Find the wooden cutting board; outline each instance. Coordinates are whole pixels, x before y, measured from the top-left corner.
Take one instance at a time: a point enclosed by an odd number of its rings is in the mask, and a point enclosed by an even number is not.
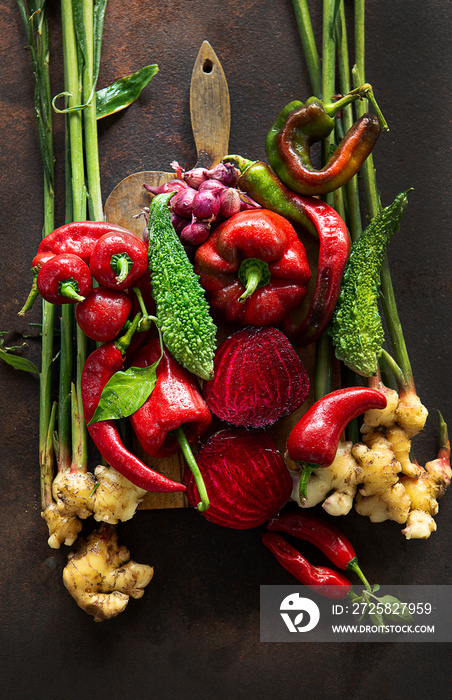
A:
[[[210,168],[228,154],[230,119],[229,93],[226,78],[217,56],[208,42],[204,41],[200,49],[193,68],[190,87],[190,110],[192,127],[197,153],[197,166]],[[121,225],[141,235],[143,227],[142,218],[134,218],[151,202],[151,195],[143,188],[143,184],[159,185],[175,176],[175,172],[143,171],[128,176],[115,187],[105,203],[105,214],[108,221]],[[183,457],[180,453],[169,458],[157,459],[149,457],[136,440],[134,451],[141,460],[169,478],[178,481],[182,481],[185,466]],[[284,455],[286,440],[290,431],[312,402],[312,389],[307,401],[291,415],[280,421],[268,431],[282,455]],[[140,509],[185,508],[189,503],[183,493],[148,493],[140,505]],[[301,349],[298,353],[310,377],[314,376],[315,353],[314,346]],[[315,282],[318,241],[309,239],[305,242],[312,269],[311,286],[313,290]],[[218,345],[230,334],[239,328],[220,324],[217,336]],[[227,426],[214,417],[209,434]],[[303,316],[308,306],[310,292],[305,303],[298,311]],[[294,466],[287,462],[288,467]]]

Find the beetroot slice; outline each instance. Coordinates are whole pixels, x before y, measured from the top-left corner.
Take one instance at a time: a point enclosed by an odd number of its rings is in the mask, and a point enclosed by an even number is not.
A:
[[[244,429],[227,429],[214,434],[200,449],[196,454],[196,461],[203,477],[210,502],[209,508],[201,513],[207,519],[222,526],[237,529],[247,529],[259,526],[279,511],[289,498],[292,487],[292,482],[286,465],[271,438],[263,431],[250,432]],[[191,505],[196,507],[200,498],[192,472],[187,467],[184,477],[186,488],[186,494]]]
[[[266,427],[292,412],[304,402],[309,392],[309,378],[303,365],[286,336],[274,327],[248,327],[229,336],[217,350],[214,361],[214,378],[204,384],[204,398],[210,409],[216,416],[232,425],[253,428],[261,428]]]

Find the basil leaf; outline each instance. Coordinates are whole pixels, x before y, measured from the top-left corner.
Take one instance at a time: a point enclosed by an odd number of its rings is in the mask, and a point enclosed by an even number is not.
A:
[[[8,364],[12,366],[16,369],[33,373],[39,374],[39,370],[35,364],[25,358],[9,353],[2,348],[0,348],[0,358],[4,360]]]
[[[143,67],[138,71],[128,76],[124,76],[114,83],[105,88],[97,90],[96,97],[96,114],[98,120],[124,109],[134,102],[140,96],[141,92],[159,70],[157,64],[154,64]]]
[[[402,621],[409,622],[413,622],[413,617],[409,611],[407,604],[403,603],[393,596],[389,595],[385,595],[379,599],[380,603],[391,608],[391,612],[384,611],[385,618],[389,621],[394,622]]]
[[[152,393],[156,382],[156,370],[161,358],[157,362],[145,368],[131,367],[125,371],[118,371],[112,376],[103,389],[98,406],[89,424],[101,421],[118,419],[130,416],[142,406]]]
[[[369,617],[371,621],[373,624],[378,626],[379,627],[383,627],[384,625],[384,621],[383,614],[379,613],[369,613]]]

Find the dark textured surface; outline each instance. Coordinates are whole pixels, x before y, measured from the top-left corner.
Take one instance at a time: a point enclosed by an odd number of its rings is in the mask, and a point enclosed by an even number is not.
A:
[[[62,586],[61,572],[68,551],[48,549],[44,524],[40,517],[37,453],[38,421],[38,380],[1,364],[1,593],[0,600],[2,697],[15,698],[177,698],[380,698],[426,698],[432,693],[449,696],[449,646],[393,644],[281,645],[259,643],[259,585],[293,582],[260,544],[260,531],[235,532],[209,524],[191,510],[141,512],[129,523],[118,526],[120,541],[130,547],[134,560],[154,564],[156,575],[141,601],[131,601],[125,613],[108,623],[96,624],[78,608]],[[423,463],[436,452],[436,407],[452,425],[449,378],[450,342],[451,121],[450,112],[452,14],[449,3],[432,0],[406,2],[367,2],[367,79],[372,83],[391,130],[379,140],[374,157],[383,204],[389,203],[400,190],[414,187],[400,234],[391,242],[390,261],[402,321],[419,392],[431,412],[425,434],[416,441],[418,458]],[[221,61],[229,83],[232,117],[230,151],[252,158],[264,157],[264,136],[277,111],[290,100],[307,98],[310,92],[291,2],[219,1],[152,2],[110,0],[106,15],[100,87],[148,63],[159,63],[160,71],[135,106],[100,125],[102,183],[104,199],[119,180],[135,170],[168,169],[173,158],[189,168],[196,156],[190,128],[188,94],[192,66],[203,38],[209,40]],[[33,112],[33,86],[25,36],[15,3],[1,2],[0,118],[1,329],[27,333],[29,321],[39,321],[38,305],[25,320],[16,315],[28,291],[30,262],[39,241],[42,222],[41,166]],[[452,493],[441,501],[437,532],[427,541],[406,542],[395,523],[372,524],[353,513],[341,522],[341,528],[352,539],[368,578],[375,583],[451,583],[450,536],[452,517]],[[51,2],[53,95],[63,89],[58,3]],[[55,117],[57,166],[57,223],[63,223],[63,118]],[[30,340],[27,356],[39,363],[39,342]],[[320,2],[311,2],[317,32],[320,26]]]

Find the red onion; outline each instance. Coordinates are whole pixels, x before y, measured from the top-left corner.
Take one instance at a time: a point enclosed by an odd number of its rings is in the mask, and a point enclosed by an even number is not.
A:
[[[241,204],[240,195],[237,189],[229,187],[224,190],[220,195],[220,207],[219,214],[224,218],[229,218],[240,211]]]
[[[185,226],[181,232],[180,237],[182,242],[191,245],[197,246],[206,241],[210,232],[210,227],[208,223],[195,221]]]
[[[289,473],[281,456],[269,435],[262,431],[224,430],[215,434],[204,444],[196,455],[196,460],[205,483],[211,506],[201,514],[208,520],[223,526],[236,529],[247,529],[259,526],[280,510],[290,496],[292,485]],[[190,470],[186,467],[184,479],[187,489],[186,494],[191,505],[196,507],[200,499],[194,478]]]
[[[223,184],[229,187],[233,187],[237,185],[240,175],[240,171],[231,163],[220,163],[216,166],[208,171],[208,177],[212,179],[219,180]]]
[[[184,173],[183,176],[184,181],[191,187],[198,189],[201,184],[208,179],[208,171],[204,168],[200,168],[198,167]]]
[[[158,186],[154,186],[143,184],[143,187],[148,191],[155,195],[157,194],[170,192],[173,191],[179,191],[184,189],[188,187],[187,183],[182,180],[174,178],[169,180]]]
[[[217,180],[208,179],[199,186],[198,191],[202,192],[203,191],[211,191],[217,194],[219,194],[228,188]]]
[[[191,218],[192,212],[192,206],[193,200],[198,191],[189,187],[181,190],[174,196],[170,199],[170,207],[171,211],[185,218]]]
[[[242,211],[262,208],[261,205],[260,205],[247,195],[242,192],[240,192],[240,201],[241,199],[240,211]]]
[[[220,200],[218,195],[211,191],[207,190],[197,191],[193,199],[191,210],[194,217],[199,220],[212,221],[218,213],[220,208]]]
[[[179,215],[174,212],[171,212],[171,221],[176,233],[181,234],[182,230],[186,227],[190,220],[188,218],[179,216]]]

